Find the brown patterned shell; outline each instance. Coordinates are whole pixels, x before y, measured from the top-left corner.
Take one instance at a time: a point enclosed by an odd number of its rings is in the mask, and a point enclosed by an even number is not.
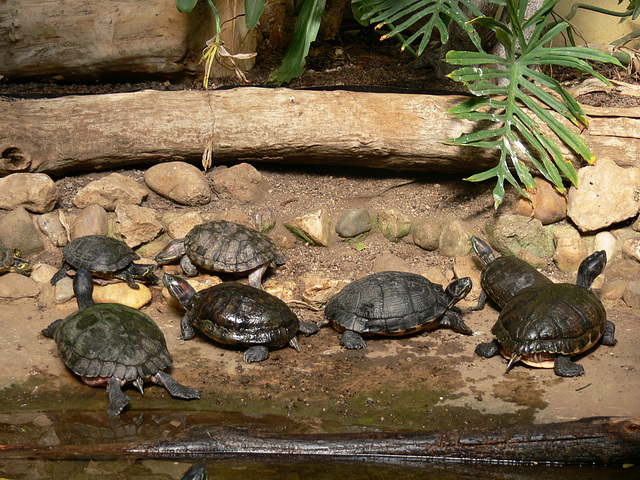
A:
[[[185,247],[186,253],[194,265],[207,269],[225,272],[245,272],[256,268],[273,260],[277,252],[275,242],[268,236],[255,230],[236,223],[221,220],[210,222],[195,226],[185,237]]]

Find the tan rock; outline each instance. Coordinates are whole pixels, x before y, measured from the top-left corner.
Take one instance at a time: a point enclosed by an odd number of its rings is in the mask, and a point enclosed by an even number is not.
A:
[[[528,193],[529,199],[520,196],[514,207],[514,213],[520,215],[535,218],[541,221],[543,225],[551,224],[559,221],[565,218],[567,213],[567,199],[566,195],[559,193],[553,185],[544,179],[537,177],[535,180],[537,187]]]
[[[150,208],[133,205],[120,204],[115,208],[116,218],[116,233],[122,235],[126,244],[132,248],[152,240],[162,232],[163,228],[161,224],[155,219],[155,210]]]
[[[160,195],[180,204],[192,206],[208,204],[211,200],[211,191],[205,175],[202,171],[193,165],[185,162],[169,162],[157,164],[151,167],[146,171],[144,177],[146,185],[152,190]]]
[[[97,303],[118,303],[126,305],[133,308],[139,309],[151,301],[152,296],[149,288],[142,284],[136,283],[140,289],[133,289],[126,283],[120,282],[103,285],[94,285],[93,300]]]
[[[52,211],[58,199],[59,195],[58,189],[54,182],[48,175],[41,173],[14,173],[0,179],[0,209],[12,210],[20,206],[31,212],[38,213],[44,213]]]
[[[84,208],[92,204],[96,204],[101,206],[108,211],[113,211],[120,204],[129,204],[140,205],[143,199],[148,196],[148,190],[133,179],[118,173],[112,173],[112,174],[90,183],[78,191],[74,198],[74,204],[79,208]]]

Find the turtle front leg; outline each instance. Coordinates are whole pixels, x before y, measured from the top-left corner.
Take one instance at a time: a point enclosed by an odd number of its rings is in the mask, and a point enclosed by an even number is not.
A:
[[[362,336],[356,332],[351,330],[345,330],[341,337],[340,342],[341,345],[348,349],[362,349],[366,348],[366,343]]]
[[[114,274],[115,277],[120,279],[126,282],[130,288],[137,289],[141,288],[136,283],[134,278],[130,270],[128,269],[124,269]]]
[[[468,335],[472,335],[473,331],[466,324],[461,317],[458,312],[451,310],[447,310],[441,317],[437,322],[438,325],[447,327],[458,333]]]
[[[107,384],[107,389],[110,405],[107,411],[109,416],[117,416],[126,407],[130,400],[128,396],[124,394],[121,388],[122,380],[116,377],[110,377]]]
[[[180,265],[185,274],[186,275],[192,277],[197,275],[198,271],[196,267],[187,255],[185,255],[181,258],[180,263]]]
[[[585,372],[584,368],[580,365],[573,362],[571,360],[568,356],[562,355],[557,355],[554,362],[554,371],[558,376],[565,377],[571,377],[580,376],[584,374]]]
[[[615,338],[615,325],[610,321],[606,321],[605,332],[601,340],[601,344],[608,346],[613,346],[617,344],[617,340]]]
[[[152,378],[155,383],[165,388],[169,392],[172,397],[184,399],[198,399],[201,397],[201,393],[196,388],[183,385],[178,382],[170,375],[162,371],[158,371]]]
[[[479,311],[485,308],[487,297],[488,296],[485,290],[483,289],[480,294],[476,306],[468,308],[468,311]]]
[[[500,352],[501,346],[498,340],[494,339],[492,342],[482,343],[478,344],[475,349],[475,353],[480,356],[486,358],[490,358],[494,356]]]
[[[246,363],[260,362],[267,359],[269,356],[269,351],[267,347],[263,345],[256,345],[248,348],[243,354],[243,358]]]
[[[189,340],[195,337],[195,332],[191,324],[190,319],[188,313],[182,317],[181,322],[181,335],[177,338],[180,340]]]

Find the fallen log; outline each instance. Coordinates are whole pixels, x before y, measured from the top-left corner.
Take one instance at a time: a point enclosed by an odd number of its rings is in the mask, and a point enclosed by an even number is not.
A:
[[[125,444],[31,446],[25,445],[0,445],[0,459],[14,459],[35,458],[60,460],[71,459],[101,459],[122,457],[167,459],[208,458],[219,455],[310,457],[338,460],[362,460],[382,462],[455,462],[529,464],[565,464],[618,465],[640,462],[640,419],[602,417],[540,425],[459,429],[424,432],[385,432],[334,434],[272,434],[252,433],[234,428],[212,425],[201,425],[187,430],[177,437],[150,442]]]
[[[204,151],[209,153],[213,164],[246,161],[339,165],[468,174],[484,170],[495,164],[495,152],[477,148],[462,148],[443,143],[477,127],[471,122],[452,118],[446,111],[464,99],[456,95],[430,95],[254,88],[224,90],[164,92],[147,90],[133,93],[64,97],[52,99],[0,100],[0,175],[20,171],[42,172],[57,175],[70,171],[93,171],[179,160],[200,164]],[[594,155],[610,157],[623,166],[640,166],[640,109],[607,109],[587,108],[591,127],[583,133]],[[580,161],[567,152],[567,158],[581,166]]]

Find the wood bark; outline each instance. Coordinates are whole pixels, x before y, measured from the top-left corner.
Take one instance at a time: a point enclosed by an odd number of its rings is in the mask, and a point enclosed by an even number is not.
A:
[[[0,2],[0,78],[6,77],[12,81],[32,79],[62,78],[66,81],[79,81],[91,79],[106,79],[119,76],[121,81],[150,77],[177,78],[202,72],[201,53],[207,40],[214,35],[213,14],[205,2],[201,2],[192,13],[187,15],[178,12],[173,1],[153,0],[118,0],[106,2],[97,2],[86,0],[8,0]],[[256,32],[247,31],[244,15],[244,3],[233,0],[215,0],[222,22],[231,20],[222,27],[221,39],[231,53],[255,52],[257,41]],[[212,78],[234,75],[228,65],[215,65]],[[253,60],[238,62],[244,70],[253,65]]]
[[[604,417],[538,425],[445,430],[429,432],[416,432],[412,431],[338,434],[272,434],[256,433],[215,425],[202,425],[188,429],[178,437],[143,443],[78,445],[0,445],[0,459],[42,458],[59,460],[66,459],[90,459],[123,457],[176,459],[181,458],[210,458],[216,455],[262,455],[292,457],[304,456],[337,460],[362,460],[394,463],[451,461],[466,462],[512,462],[516,464],[537,464],[547,462],[557,464],[617,465],[640,462],[640,418],[608,418]]]
[[[495,164],[495,151],[446,145],[446,141],[476,128],[472,122],[452,118],[446,111],[464,99],[455,95],[427,95],[253,88],[223,90],[165,92],[155,91],[89,96],[71,96],[52,99],[0,100],[0,175],[20,171],[41,172],[58,175],[71,171],[93,171],[179,160],[200,164],[206,148],[210,153],[214,164],[242,161],[361,166],[405,170],[466,174],[482,171]],[[640,166],[640,108],[624,109],[585,107],[591,126],[581,134],[596,157],[608,157],[623,166]],[[579,166],[584,164],[566,151],[567,158]]]

